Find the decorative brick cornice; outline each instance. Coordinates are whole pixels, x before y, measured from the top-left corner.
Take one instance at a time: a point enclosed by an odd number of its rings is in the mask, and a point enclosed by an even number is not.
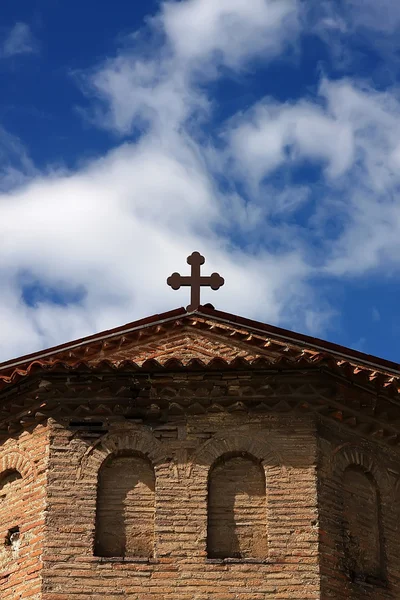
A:
[[[124,371],[111,372],[73,371],[67,375],[59,372],[49,373],[43,380],[38,373],[35,378],[29,380],[29,385],[20,384],[2,393],[3,401],[0,410],[0,434],[3,439],[24,429],[30,429],[49,418],[85,422],[86,419],[100,421],[106,425],[109,419],[140,419],[145,422],[162,422],[168,415],[185,418],[190,415],[217,413],[253,413],[312,412],[322,419],[327,419],[391,446],[398,446],[400,442],[400,406],[391,398],[367,388],[359,386],[329,371],[314,369],[285,369],[279,372],[274,368],[247,370],[221,369],[188,370],[171,372],[164,370],[131,373]]]

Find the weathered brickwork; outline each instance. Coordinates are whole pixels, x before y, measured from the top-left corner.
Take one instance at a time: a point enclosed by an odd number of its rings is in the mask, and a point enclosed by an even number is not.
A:
[[[116,422],[102,440],[72,432],[55,421],[50,421],[51,439],[49,472],[47,536],[43,600],[65,600],[103,597],[112,600],[126,596],[137,600],[193,600],[264,600],[268,598],[319,599],[318,538],[316,463],[316,445],[313,419],[283,416],[250,417],[227,415],[180,418],[159,429]],[[96,531],[96,511],[99,469],[105,460],[122,452],[142,453],[151,460],[155,474],[155,504],[154,559],[131,556],[125,560],[93,556]],[[235,487],[240,473],[248,480],[247,488],[242,488],[237,501],[231,509],[232,529],[242,534],[244,554],[251,555],[249,538],[239,532],[245,526],[244,515],[253,501],[257,509],[250,522],[251,538],[256,556],[245,558],[210,559],[207,555],[207,517],[209,473],[217,474],[222,464],[217,462],[222,455],[235,456],[229,470]],[[253,457],[245,473],[237,456]],[[264,548],[262,556],[256,541]],[[254,540],[256,528],[260,539]]]
[[[400,545],[398,536],[399,516],[396,499],[396,479],[399,475],[400,458],[397,453],[356,435],[350,435],[343,428],[323,425],[319,430],[319,498],[321,589],[322,599],[348,598],[355,600],[365,599],[369,600],[398,599],[400,595]]]
[[[332,599],[374,600],[400,598],[400,559],[398,535],[400,486],[398,453],[309,414],[249,414],[240,411],[234,414],[172,416],[162,425],[130,423],[123,419],[108,419],[107,430],[73,429],[67,421],[53,419],[3,443],[0,454],[1,599],[63,600],[104,597],[109,600],[125,597],[140,600],[199,600]]]
[[[261,465],[256,463],[251,457],[223,455],[215,466],[211,467],[209,475],[207,549],[209,558],[264,558],[268,557],[267,540],[266,485],[264,471]]]
[[[0,453],[0,599],[5,600],[27,599],[38,600],[41,596],[41,588],[42,554],[43,550],[46,500],[46,482],[48,447],[47,429],[40,424],[32,433],[24,432],[15,439],[10,438],[2,446]]]
[[[379,373],[350,362],[331,348],[333,355],[321,353],[320,344],[309,348],[278,332],[277,340],[266,338],[260,326],[249,332],[246,324],[218,315],[223,323],[198,315],[185,316],[183,310],[142,331],[130,326],[123,335],[82,343],[26,364],[8,365],[0,376],[0,600],[122,600],[362,600],[398,600],[400,596],[400,439],[398,398],[393,365]]]
[[[96,519],[95,554],[99,556],[118,557],[152,557],[154,553],[155,482],[155,477],[153,468],[146,458],[138,456],[120,456],[109,457],[103,464],[99,472]]]
[[[380,496],[378,487],[371,473],[366,471],[359,465],[349,465],[344,472],[342,483],[344,540],[344,549],[350,575],[355,579],[364,579],[371,582],[384,577],[382,549],[383,543],[382,534]]]

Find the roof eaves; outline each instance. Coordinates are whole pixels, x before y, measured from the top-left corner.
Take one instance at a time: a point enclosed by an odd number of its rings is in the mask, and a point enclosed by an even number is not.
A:
[[[180,308],[141,319],[116,328],[82,338],[4,362],[0,366],[0,371],[21,365],[34,360],[39,360],[63,351],[73,350],[87,344],[105,340],[124,333],[128,333],[169,322],[181,317],[188,317],[196,315],[214,320],[237,328],[239,326],[259,334],[272,336],[292,343],[334,355],[348,361],[359,363],[373,370],[384,370],[396,376],[400,376],[400,366],[396,363],[356,351],[330,342],[249,319],[221,311],[205,306],[200,306],[197,310],[189,312],[184,308]]]
[[[204,316],[208,316],[223,323],[229,324],[235,326],[241,325],[255,332],[265,335],[266,333],[293,343],[307,347],[311,346],[315,349],[324,352],[328,352],[341,358],[355,362],[359,362],[374,369],[390,371],[397,376],[400,375],[400,364],[344,347],[337,344],[302,334],[252,320],[206,307],[200,306],[196,313]]]
[[[86,344],[98,341],[102,341],[123,333],[130,333],[136,330],[165,323],[175,319],[180,316],[186,316],[194,313],[188,313],[183,307],[169,312],[153,315],[153,316],[129,323],[123,326],[105,331],[101,333],[95,334],[56,346],[37,352],[26,355],[4,362],[0,364],[0,371],[15,366],[23,364],[29,361],[48,357],[60,351],[66,351],[74,349]]]

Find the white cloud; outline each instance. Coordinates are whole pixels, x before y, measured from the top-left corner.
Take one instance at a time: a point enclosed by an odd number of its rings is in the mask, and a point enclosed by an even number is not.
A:
[[[183,137],[177,138],[176,145],[162,146],[158,137],[147,135],[137,144],[126,144],[77,173],[61,176],[36,178],[31,184],[0,197],[0,221],[2,225],[0,275],[9,292],[0,297],[0,309],[9,324],[9,331],[3,330],[0,343],[0,354],[3,358],[120,324],[141,317],[189,303],[188,289],[173,292],[166,284],[166,278],[175,270],[188,273],[187,256],[196,248],[207,257],[205,272],[219,271],[227,283],[216,294],[209,290],[203,291],[202,298],[225,310],[278,321],[283,307],[282,289],[292,286],[291,292],[285,296],[285,301],[296,298],[300,305],[311,308],[312,297],[302,283],[309,270],[300,256],[293,253],[273,256],[260,249],[252,254],[235,248],[229,239],[214,232],[215,225],[227,220],[218,201],[218,193],[202,161],[190,146],[182,147]],[[58,306],[44,300],[30,308],[21,302],[20,273],[27,273],[43,287],[86,290],[78,304]],[[295,317],[301,322],[301,313]]]
[[[224,66],[236,70],[243,68],[250,60],[256,57],[266,60],[279,54],[287,44],[294,44],[300,31],[299,0],[208,0],[187,0],[183,2],[163,2],[159,14],[149,21],[151,31],[164,37],[164,44],[157,50],[144,52],[141,44],[135,39],[131,49],[120,52],[117,56],[94,69],[89,76],[85,73],[79,77],[83,89],[101,102],[90,118],[103,127],[108,128],[119,134],[128,134],[135,128],[143,129],[151,123],[151,127],[180,128],[187,119],[204,118],[209,109],[209,101],[196,83],[196,78],[206,79],[216,77],[220,66]]]
[[[250,58],[262,53],[264,56],[277,54],[299,30],[299,6],[296,0],[189,0],[185,2],[168,2],[163,4],[161,17],[167,37],[173,48],[174,53],[180,63],[191,63],[201,61],[215,60],[233,68],[237,68]]]
[[[363,273],[384,264],[400,262],[400,221],[397,193],[400,156],[399,103],[395,92],[377,93],[350,80],[322,82],[317,99],[282,104],[267,98],[222,126],[224,133],[213,146],[213,136],[199,136],[200,124],[211,114],[212,102],[194,75],[215,77],[219,68],[209,71],[211,62],[239,70],[255,55],[264,60],[280,52],[298,29],[297,2],[247,1],[191,1],[163,4],[159,15],[153,22],[166,37],[166,43],[154,53],[126,49],[88,73],[79,74],[81,83],[94,99],[94,122],[122,136],[139,131],[138,137],[74,172],[37,174],[23,147],[10,137],[7,142],[16,157],[10,168],[22,176],[23,186],[14,178],[0,190],[0,279],[5,290],[0,296],[0,316],[6,323],[0,341],[0,357],[5,358],[190,303],[188,289],[173,291],[165,283],[172,271],[189,272],[186,257],[195,249],[206,255],[205,272],[219,271],[227,283],[216,293],[204,289],[201,299],[227,311],[318,333],[333,312],[307,280],[323,273],[340,277]],[[291,221],[296,209],[305,207],[315,191],[305,184],[290,183],[279,189],[269,177],[279,166],[289,171],[303,161],[324,165],[317,198],[309,216],[309,227]],[[84,290],[80,300],[63,307],[43,298],[31,307],[22,301],[24,276],[44,289]],[[331,219],[343,219],[343,227],[336,237],[328,236],[326,223]],[[248,191],[245,199],[234,186],[238,181]],[[220,185],[219,177],[225,177],[228,185]]]
[[[278,167],[289,162],[297,162],[305,159],[324,162],[326,166],[326,173],[329,178],[334,178],[342,175],[351,167],[354,157],[353,133],[351,123],[336,118],[333,114],[314,103],[303,101],[293,104],[278,104],[269,99],[253,107],[249,112],[234,120],[229,135],[232,154],[245,179],[253,181],[253,185],[259,185],[264,178]]]
[[[19,138],[9,132],[0,125],[0,191],[5,191],[11,189],[17,185],[21,185],[26,180],[38,173],[25,147],[22,143]]]
[[[92,116],[97,123],[123,135],[137,129],[142,133],[136,142],[123,144],[103,158],[92,162],[76,172],[36,174],[30,183],[0,195],[0,222],[3,226],[0,241],[0,275],[9,293],[0,296],[0,309],[11,326],[0,339],[0,356],[4,358],[113,326],[160,311],[189,303],[188,289],[173,292],[165,283],[173,270],[188,272],[186,257],[196,248],[207,257],[205,272],[219,271],[227,281],[216,297],[211,290],[204,290],[202,298],[225,310],[278,321],[285,305],[293,299],[309,313],[313,310],[311,293],[303,283],[309,269],[299,253],[293,251],[271,254],[255,243],[242,250],[230,238],[231,227],[250,230],[257,222],[257,210],[249,209],[239,194],[221,192],[213,176],[224,163],[221,153],[208,144],[200,144],[192,134],[192,124],[209,113],[209,98],[195,86],[192,63],[206,62],[216,50],[222,53],[221,61],[232,67],[242,65],[257,53],[277,53],[286,38],[296,11],[296,0],[288,0],[281,3],[255,1],[253,13],[244,2],[199,4],[190,0],[179,4],[166,3],[153,25],[165,24],[166,44],[154,52],[122,51],[114,58],[79,77],[85,91],[99,101]],[[30,307],[22,301],[22,282],[27,279],[44,289],[85,290],[78,302],[61,306],[44,297]],[[198,52],[193,44],[186,58],[184,48],[176,46],[176,33],[193,11],[200,11],[206,18],[196,23]],[[301,324],[302,314],[300,309],[291,321]],[[290,287],[291,291],[282,298],[282,290]]]
[[[0,46],[0,57],[7,58],[17,55],[23,54],[32,53],[37,51],[37,42],[36,42],[29,26],[25,23],[21,22],[17,22],[8,33]]]
[[[305,160],[324,163],[326,176],[333,182],[349,173],[353,169],[365,171],[370,188],[377,192],[383,192],[398,181],[398,168],[400,156],[399,131],[400,105],[396,92],[377,92],[369,87],[345,79],[336,81],[323,80],[320,86],[318,102],[301,100],[291,104],[279,104],[269,99],[262,101],[245,113],[233,119],[227,131],[232,154],[244,177],[248,180],[250,174],[254,185],[259,185],[263,178],[280,166]]]
[[[135,128],[141,130],[147,127],[169,129],[179,128],[189,116],[196,112],[207,112],[208,102],[204,96],[191,88],[188,84],[185,73],[177,69],[171,60],[143,60],[139,57],[129,54],[121,54],[97,68],[88,76],[79,76],[83,89],[102,103],[91,117],[95,123],[122,135],[128,134]]]
[[[312,0],[304,4],[306,27],[323,40],[335,63],[335,67],[348,72],[352,68],[363,67],[364,60],[368,61],[374,76],[382,81],[391,82],[397,80],[399,41],[398,31],[400,23],[400,3],[395,0],[347,0],[339,2],[333,2],[329,0]],[[380,55],[383,61],[375,68],[376,55]]]
[[[347,79],[336,81],[322,80],[317,101],[302,100],[289,104],[279,104],[267,99],[232,120],[225,133],[235,165],[233,173],[249,190],[251,196],[261,199],[268,207],[267,215],[281,214],[282,198],[286,207],[286,217],[310,198],[312,190],[319,190],[316,209],[310,211],[307,224],[300,227],[283,220],[279,229],[284,239],[294,238],[299,246],[312,248],[311,242],[317,241],[322,254],[318,261],[320,272],[340,277],[351,275],[363,275],[371,270],[382,269],[386,272],[400,269],[400,97],[397,90],[378,92],[370,87]],[[326,166],[317,186],[311,186],[299,198],[297,187],[289,181],[283,190],[270,185],[269,177],[279,167],[285,167],[285,173],[290,173],[291,166],[305,159],[314,165],[322,162]],[[333,221],[339,226],[335,235],[326,233]]]
[[[328,262],[327,269],[337,275],[362,274],[370,270],[384,267],[387,271],[400,266],[400,173],[397,162],[400,134],[400,98],[396,90],[389,92],[378,92],[366,87],[356,87],[346,80],[337,84],[325,84],[325,91],[329,103],[337,118],[347,120],[353,124],[356,152],[356,162],[352,171],[345,182],[344,192],[348,196],[345,211],[347,222],[345,229],[331,253],[332,260]]]

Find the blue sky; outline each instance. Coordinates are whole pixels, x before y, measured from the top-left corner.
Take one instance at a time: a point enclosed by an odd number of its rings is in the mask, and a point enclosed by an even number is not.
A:
[[[400,326],[400,98],[398,81],[400,76],[400,5],[390,0],[305,1],[299,0],[198,0],[131,2],[124,0],[105,1],[5,0],[0,9],[0,322],[0,361],[190,303],[188,289],[173,291],[165,283],[172,271],[187,272],[186,256],[196,249],[206,256],[205,272],[219,271],[227,283],[217,292],[202,290],[202,300],[224,310],[326,339],[398,362]]]

